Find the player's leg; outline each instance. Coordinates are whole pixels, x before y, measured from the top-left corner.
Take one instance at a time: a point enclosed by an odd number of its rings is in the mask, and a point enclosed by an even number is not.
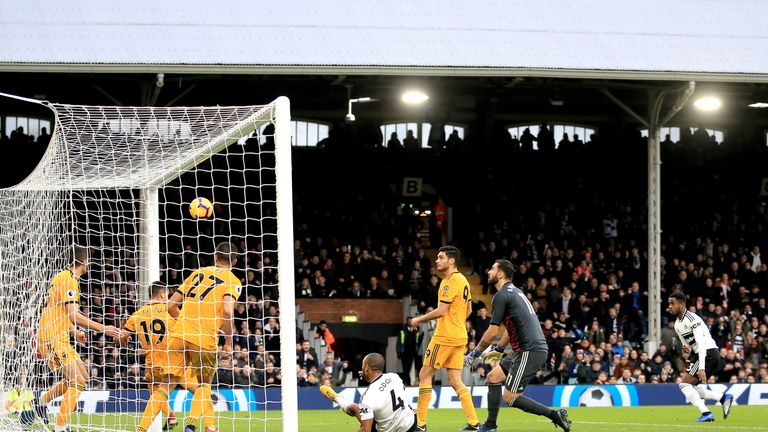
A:
[[[700,383],[694,387],[702,399],[711,400],[721,403],[723,412],[723,418],[727,419],[730,413],[734,398],[731,394],[716,392],[707,388],[707,383]],[[705,370],[708,376],[721,370],[719,350],[714,349],[707,350],[705,361]]]
[[[417,403],[417,427],[424,429],[427,422],[427,415],[428,407],[430,403],[432,394],[432,384],[435,373],[440,366],[436,364],[437,360],[436,350],[439,351],[440,345],[436,344],[431,340],[424,356],[424,363],[419,372],[419,391]]]
[[[202,418],[207,431],[211,431],[215,430],[215,423],[214,408],[211,396],[211,387],[217,363],[216,358],[216,352],[211,352],[203,350],[188,343],[185,352],[191,353],[190,364],[196,373],[199,384],[194,394],[185,432],[193,432],[196,430],[198,418]]]
[[[70,416],[77,410],[79,396],[85,388],[85,384],[88,378],[88,372],[84,364],[77,353],[70,346],[66,353],[61,355],[61,359],[66,359],[62,366],[62,374],[68,383],[68,387],[64,393],[59,412],[54,429],[56,432],[65,431],[69,422]]]
[[[163,411],[163,408],[168,406],[168,400],[172,389],[176,386],[173,377],[166,375],[164,376],[159,373],[153,373],[153,391],[146,406],[139,425],[136,432],[146,432],[149,428],[157,415]]]
[[[32,409],[36,416],[42,420],[45,425],[49,424],[49,420],[47,414],[47,405],[53,400],[64,394],[68,386],[68,382],[64,377],[61,380],[35,398],[32,403]],[[55,351],[48,342],[38,340],[39,352],[43,357],[48,359],[48,366],[52,373],[57,373],[61,367],[61,359],[58,358]],[[35,420],[27,417],[21,417],[21,422],[27,424]]]
[[[331,386],[322,385],[320,387],[320,391],[323,396],[339,405],[340,410],[346,414],[350,416],[355,417],[360,421],[360,415],[359,408],[358,404],[352,402],[335,392],[335,391]]]
[[[506,372],[512,364],[512,356],[507,356],[496,365],[487,376],[488,394],[488,415],[485,423],[481,425],[479,431],[486,432],[495,432],[497,429],[497,421],[502,398],[502,384],[506,378]]]
[[[447,370],[448,379],[449,383],[456,393],[461,403],[462,408],[467,418],[468,424],[463,430],[477,430],[479,427],[479,421],[474,406],[471,394],[468,388],[463,383],[461,379],[462,370],[460,369],[451,368]]]
[[[702,415],[695,421],[700,422],[709,422],[714,421],[714,416],[705,404],[695,386],[699,383],[699,380],[696,375],[697,375],[699,367],[699,360],[698,360],[691,364],[686,374],[683,374],[682,381],[679,385],[680,390],[688,402],[690,403],[700,411]]]
[[[463,383],[461,379],[461,375],[464,365],[464,357],[465,349],[463,346],[451,347],[444,346],[435,354],[438,358],[437,362],[447,369],[449,383],[456,393],[461,403],[462,408],[467,418],[468,424],[461,430],[477,430],[479,427],[479,423],[470,391]]]
[[[505,388],[503,396],[504,401],[508,406],[517,408],[529,413],[549,418],[555,425],[560,427],[567,432],[570,431],[570,421],[567,417],[566,409],[554,410],[538,402],[523,395],[523,392],[528,383],[539,369],[546,361],[549,353],[542,351],[523,351],[521,354],[515,357],[510,368],[504,383]]]

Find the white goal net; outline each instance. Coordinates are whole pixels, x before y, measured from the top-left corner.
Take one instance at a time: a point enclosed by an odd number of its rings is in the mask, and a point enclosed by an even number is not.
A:
[[[212,265],[215,245],[229,241],[239,249],[239,260],[232,270],[243,286],[234,312],[232,345],[223,345],[224,337],[219,336],[216,370],[212,390],[216,426],[221,431],[297,431],[295,352],[295,313],[293,284],[290,107],[286,97],[269,104],[261,106],[211,107],[125,107],[46,104],[54,113],[55,125],[49,147],[33,173],[18,186],[0,191],[0,393],[0,430],[26,430],[43,427],[39,420],[31,425],[22,424],[32,398],[53,387],[62,379],[61,371],[51,372],[50,357],[35,339],[41,331],[40,318],[43,307],[52,300],[52,278],[69,267],[74,244],[86,247],[90,255],[88,270],[79,279],[79,311],[98,323],[122,328],[129,316],[150,301],[149,285],[158,280],[168,285],[171,293],[196,269]],[[85,389],[79,394],[79,406],[68,422],[70,430],[136,430],[150,395],[140,329],[128,343],[120,346],[105,334],[85,329],[86,342],[68,341],[87,369]],[[168,396],[168,407],[179,420],[178,430],[182,430],[192,402],[192,393],[179,388]],[[190,202],[201,197],[213,202],[213,217],[198,220],[190,216]],[[62,395],[47,405],[51,425],[58,419]],[[149,430],[154,430],[167,418],[162,414]],[[280,323],[279,331],[268,325],[272,317]]]

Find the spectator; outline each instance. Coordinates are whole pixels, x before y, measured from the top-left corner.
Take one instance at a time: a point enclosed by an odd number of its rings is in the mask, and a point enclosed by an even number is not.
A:
[[[416,358],[422,341],[423,334],[417,327],[412,327],[411,322],[412,317],[408,317],[404,326],[400,331],[396,349],[398,358],[401,359],[403,370],[401,377],[406,386],[411,386],[411,369]],[[420,368],[416,370],[418,375]]]
[[[316,328],[315,335],[315,339],[319,340],[321,346],[326,346],[328,353],[334,353],[333,346],[335,343],[335,338],[328,326],[326,321],[322,320],[318,324]]]
[[[300,368],[307,370],[313,367],[318,368],[317,354],[313,348],[311,348],[309,341],[305,341],[301,344],[301,348],[297,352],[297,363]]]

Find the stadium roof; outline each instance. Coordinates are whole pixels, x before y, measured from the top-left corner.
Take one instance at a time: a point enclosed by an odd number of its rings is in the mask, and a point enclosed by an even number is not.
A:
[[[722,81],[768,81],[768,2],[760,0],[648,0],[644,2],[589,0],[566,2],[559,0],[487,0],[479,3],[460,0],[343,0],[243,1],[175,0],[171,1],[137,0],[126,2],[79,0],[9,0],[0,2],[0,71],[223,73],[335,73],[437,75],[513,75],[658,79],[706,79]]]

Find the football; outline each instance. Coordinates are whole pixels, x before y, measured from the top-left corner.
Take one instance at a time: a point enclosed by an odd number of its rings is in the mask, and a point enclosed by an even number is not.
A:
[[[189,209],[190,216],[194,219],[210,219],[213,215],[213,205],[209,199],[202,197],[198,197],[193,200],[190,204]]]

